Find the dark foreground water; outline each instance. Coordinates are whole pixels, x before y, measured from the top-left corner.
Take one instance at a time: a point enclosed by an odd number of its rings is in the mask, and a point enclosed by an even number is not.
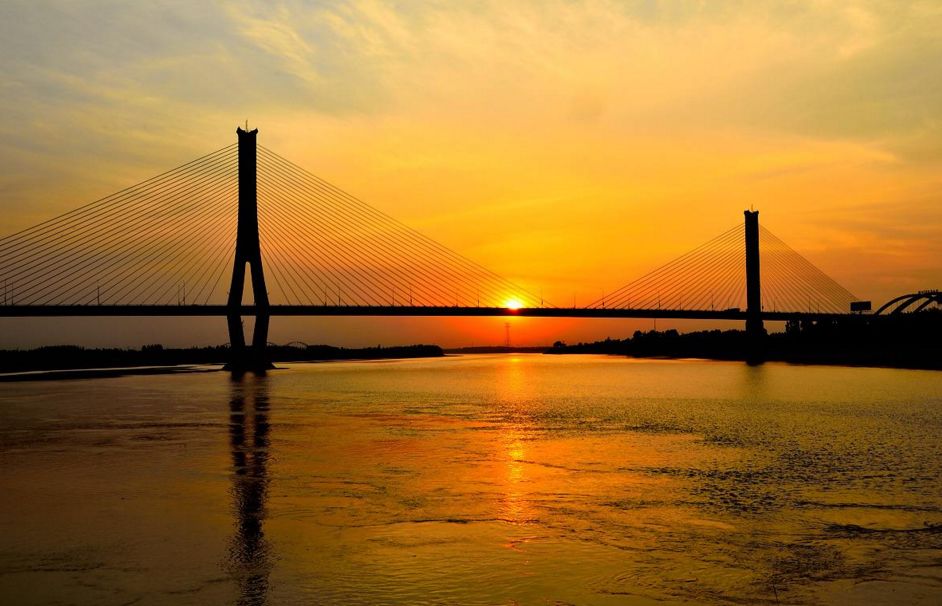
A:
[[[679,361],[637,361],[603,356],[465,356],[431,360],[294,365],[267,378],[232,382],[224,373],[0,384],[0,602],[12,604],[646,604],[650,603],[929,604],[942,602],[942,525],[942,473],[942,372]]]

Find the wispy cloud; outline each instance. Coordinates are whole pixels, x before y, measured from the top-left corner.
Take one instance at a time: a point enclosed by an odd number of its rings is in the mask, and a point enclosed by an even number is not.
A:
[[[793,234],[852,283],[865,284],[874,274],[846,261],[881,237],[922,253],[905,260],[942,279],[942,266],[929,257],[931,233],[942,226],[937,213],[942,142],[942,11],[937,2],[857,1],[774,2],[520,1],[389,3],[370,0],[302,2],[13,2],[0,5],[0,100],[1,230],[7,232],[231,141],[233,126],[246,118],[261,126],[267,144],[446,242],[525,282],[560,273],[562,265],[548,262],[533,233],[573,247],[564,265],[585,291],[597,292],[592,275],[624,275],[625,282],[655,262],[738,220],[741,209],[754,203],[782,236]],[[879,264],[892,291],[892,274],[906,269]]]

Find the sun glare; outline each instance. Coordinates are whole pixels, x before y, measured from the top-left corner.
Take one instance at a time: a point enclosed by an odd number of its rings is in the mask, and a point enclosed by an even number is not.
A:
[[[510,298],[505,303],[505,308],[512,310],[517,310],[522,308],[523,304],[520,300],[515,298]]]

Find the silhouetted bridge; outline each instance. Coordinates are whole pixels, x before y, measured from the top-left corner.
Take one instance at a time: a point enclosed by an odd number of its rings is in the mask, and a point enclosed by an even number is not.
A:
[[[722,310],[678,309],[578,308],[544,307],[538,308],[477,307],[392,306],[271,305],[266,308],[243,304],[238,311],[239,316],[256,316],[261,314],[288,317],[340,316],[363,317],[523,317],[546,318],[675,319],[706,320],[748,320],[748,312],[736,309]],[[227,305],[13,305],[0,308],[0,317],[215,317],[228,316],[232,311]],[[847,317],[846,313],[762,311],[759,318],[766,321],[815,320]]]
[[[271,316],[508,316],[558,318],[656,318],[745,321],[749,334],[762,335],[765,320],[816,320],[845,317],[857,298],[758,223],[758,212],[746,211],[744,222],[587,306],[557,307],[392,218],[256,143],[257,131],[237,130],[238,142],[121,191],[0,239],[0,317],[92,316],[225,316],[228,322],[234,369],[265,369],[265,349]],[[252,345],[246,346],[241,317],[256,317]],[[251,275],[251,303],[243,302],[247,265]]]

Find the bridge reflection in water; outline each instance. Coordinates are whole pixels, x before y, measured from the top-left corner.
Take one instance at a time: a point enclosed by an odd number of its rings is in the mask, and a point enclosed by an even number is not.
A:
[[[237,580],[239,595],[238,604],[253,606],[265,604],[271,563],[270,546],[264,535],[263,522],[265,518],[268,483],[269,439],[269,404],[268,383],[265,377],[245,376],[233,379],[231,389],[229,435],[232,464],[232,507],[235,520],[235,532],[230,542],[227,561],[230,573]]]

